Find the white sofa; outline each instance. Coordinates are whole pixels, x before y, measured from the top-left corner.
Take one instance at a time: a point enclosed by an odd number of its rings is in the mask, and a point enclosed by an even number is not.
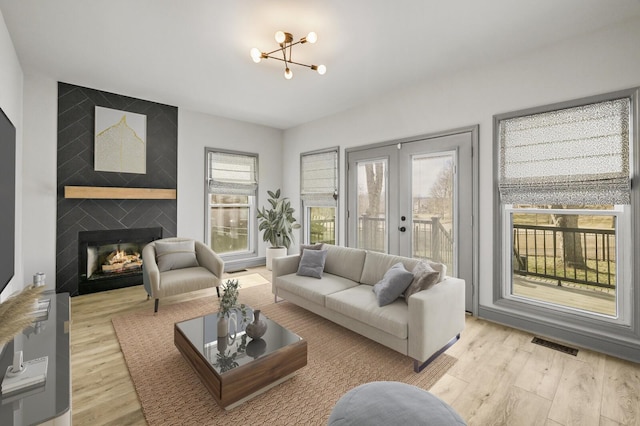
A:
[[[277,302],[280,297],[412,358],[414,362],[414,370],[418,372],[450,346],[458,340],[465,323],[465,282],[461,279],[445,276],[435,286],[411,295],[407,302],[403,296],[388,305],[380,307],[372,288],[393,265],[401,261],[409,272],[420,260],[339,246],[324,245],[327,254],[322,279],[296,275],[301,255],[292,255],[274,259],[272,267],[272,291]],[[435,270],[443,265],[431,263]]]

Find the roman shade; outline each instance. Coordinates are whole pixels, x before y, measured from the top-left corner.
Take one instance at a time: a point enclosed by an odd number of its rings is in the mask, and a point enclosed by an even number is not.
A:
[[[317,206],[335,207],[337,202],[338,169],[337,171],[338,155],[337,149],[318,153],[302,154],[301,159],[301,198],[303,202]]]
[[[232,195],[245,195],[250,196],[255,195],[257,187],[257,157],[252,155],[247,155],[222,152],[216,152],[210,151],[208,154],[208,188],[210,193]]]
[[[499,190],[502,203],[509,204],[536,204],[593,205],[630,204],[630,98],[623,98],[575,107],[499,120]]]

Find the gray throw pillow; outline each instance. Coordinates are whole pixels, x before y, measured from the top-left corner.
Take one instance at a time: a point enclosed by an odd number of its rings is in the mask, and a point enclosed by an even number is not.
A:
[[[376,295],[379,307],[381,307],[389,304],[396,300],[407,288],[411,283],[414,277],[412,273],[406,270],[403,264],[400,261],[389,269],[381,280],[373,286],[373,291]]]
[[[307,245],[301,244],[300,247],[300,256],[302,256],[305,250],[322,250],[324,244],[322,243],[318,243],[311,245]]]
[[[323,272],[327,254],[327,250],[305,250],[302,255],[300,261],[297,275],[313,277],[321,279]]]
[[[419,262],[414,268],[412,272],[413,276],[413,280],[404,292],[404,296],[407,301],[411,295],[423,290],[429,289],[439,282],[440,273],[434,269],[426,262]]]
[[[193,240],[186,241],[172,241],[156,242],[155,244],[156,258],[159,271],[163,272],[176,269],[180,269],[199,266],[196,256],[195,249],[195,244]]]

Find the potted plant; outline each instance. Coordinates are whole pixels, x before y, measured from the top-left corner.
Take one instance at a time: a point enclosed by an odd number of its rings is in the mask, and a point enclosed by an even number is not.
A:
[[[285,197],[281,198],[281,192],[279,188],[275,193],[271,191],[267,191],[270,198],[267,200],[271,207],[270,209],[263,208],[257,210],[257,217],[259,224],[259,230],[263,232],[263,241],[270,243],[271,247],[268,247],[266,257],[267,269],[271,270],[272,262],[273,258],[287,255],[287,250],[294,239],[293,230],[301,227],[293,216],[294,210],[291,206],[289,199]]]

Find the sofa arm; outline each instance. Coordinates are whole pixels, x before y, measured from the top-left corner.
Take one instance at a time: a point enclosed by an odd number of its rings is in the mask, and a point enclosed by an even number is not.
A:
[[[199,241],[195,241],[195,248],[197,260],[199,265],[207,269],[215,275],[218,279],[219,282],[224,272],[224,262],[222,258],[210,248],[203,243]]]
[[[143,268],[143,280],[144,288],[151,297],[155,298],[158,293],[160,284],[160,273],[156,261],[155,245],[151,244],[146,245],[142,250]]]
[[[276,294],[276,290],[278,285],[278,281],[277,277],[287,275],[292,273],[296,273],[298,269],[300,259],[300,255],[296,254],[297,255],[290,255],[282,257],[272,258],[272,290],[273,294]]]
[[[277,257],[272,260],[272,278],[274,279],[279,276],[287,275],[292,273],[296,273],[298,269],[300,259],[300,255],[296,254],[282,257]]]
[[[421,291],[411,296],[408,301],[409,316],[408,329],[409,338],[408,345],[408,355],[417,361],[424,362],[464,330],[465,320],[465,281],[461,279],[447,276],[446,279],[428,290]]]

